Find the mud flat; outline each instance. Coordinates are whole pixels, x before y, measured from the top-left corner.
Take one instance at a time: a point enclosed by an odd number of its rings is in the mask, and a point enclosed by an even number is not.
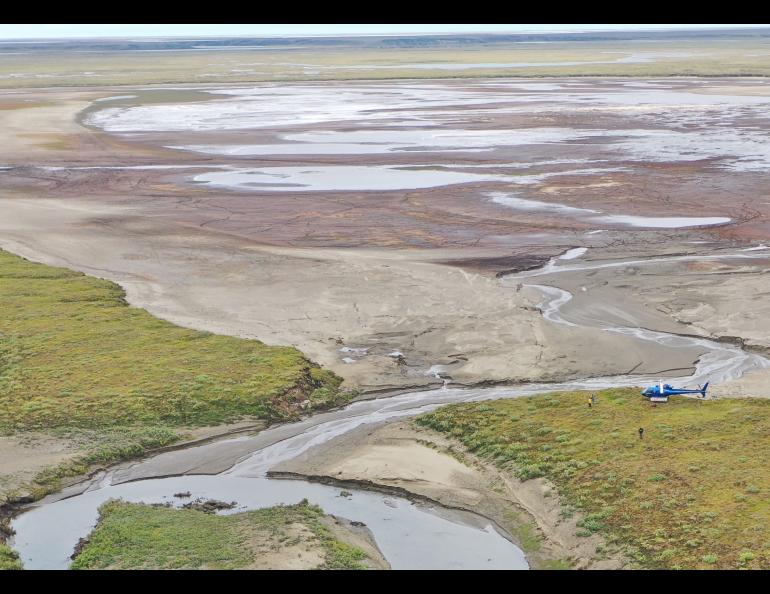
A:
[[[312,359],[342,375],[353,386],[369,389],[443,384],[442,374],[460,383],[544,381],[618,374],[634,368],[638,373],[664,373],[667,369],[692,367],[693,358],[684,353],[678,365],[672,365],[671,354],[662,355],[635,340],[588,328],[556,328],[535,308],[541,296],[501,285],[494,277],[436,263],[457,255],[458,251],[436,250],[421,254],[378,250],[295,249],[261,246],[234,237],[165,224],[148,217],[138,217],[132,207],[96,207],[88,203],[12,199],[3,204],[6,215],[0,223],[0,245],[32,259],[76,269],[117,282],[126,289],[129,302],[174,323],[198,329],[296,346]]]
[[[296,347],[364,391],[441,387],[447,381],[462,385],[548,381],[616,375],[688,377],[709,348],[686,339],[681,347],[661,349],[661,342],[637,340],[639,331],[704,336],[763,351],[770,333],[763,323],[763,300],[748,297],[765,291],[761,259],[751,260],[751,271],[734,261],[719,264],[719,253],[757,248],[768,231],[766,113],[770,92],[764,79],[557,79],[547,80],[496,79],[424,81],[289,83],[278,85],[193,85],[183,88],[110,88],[17,90],[0,95],[0,123],[8,136],[0,151],[0,245],[25,256],[113,280],[126,289],[130,303],[184,326]],[[549,286],[571,294],[563,309],[568,324],[553,325],[553,301],[542,311],[543,292],[526,284]],[[550,263],[560,267],[559,276],[505,277]],[[669,254],[690,254],[694,259],[671,264],[654,259]],[[633,329],[625,333],[594,327],[596,319]],[[385,173],[377,189],[365,189],[366,174]],[[722,266],[705,274],[706,263]],[[596,268],[605,258],[613,267]]]
[[[627,563],[620,555],[600,554],[603,542],[599,537],[582,538],[575,535],[580,515],[567,520],[560,517],[561,503],[552,486],[543,480],[522,481],[481,461],[464,447],[440,434],[405,421],[361,429],[347,434],[273,468],[269,475],[277,477],[297,477],[339,485],[351,485],[374,489],[396,488],[419,497],[436,501],[447,507],[472,510],[493,520],[510,534],[514,541],[524,550],[531,565],[536,569],[571,567],[582,569],[620,569]]]
[[[668,253],[662,253],[657,249],[639,250],[637,259],[628,260],[620,256],[628,251],[614,247],[593,250],[580,263],[566,266],[549,274],[546,269],[521,274],[532,281],[555,285],[569,290],[572,296],[562,310],[573,322],[592,323],[599,319],[630,327],[651,328],[682,335],[699,336],[758,355],[766,356],[770,347],[770,329],[765,311],[767,300],[762,298],[768,290],[767,272],[770,261],[770,250],[763,244],[747,248],[720,246],[697,242],[684,242],[676,246],[670,245]],[[770,393],[765,384],[768,370],[759,368],[714,386],[713,394],[720,397],[739,396],[767,397]]]
[[[157,54],[102,56],[114,76],[77,66],[79,56],[56,57],[69,71],[26,70],[37,57],[11,57],[0,70],[0,87],[84,84],[81,88],[17,89],[0,93],[0,246],[29,258],[115,281],[126,289],[128,302],[182,326],[292,346],[345,378],[345,386],[388,395],[251,435],[241,434],[120,465],[18,517],[20,552],[33,566],[63,566],[77,540],[92,528],[99,503],[114,495],[158,504],[184,489],[228,500],[236,493],[251,508],[294,502],[310,492],[338,516],[365,518],[394,566],[527,566],[520,551],[494,529],[503,525],[540,566],[570,558],[586,559],[584,566],[621,566],[622,559],[600,558],[596,539],[575,540],[570,522],[559,523],[543,482],[520,483],[480,463],[460,464],[450,443],[402,424],[374,429],[382,421],[398,421],[451,402],[514,397],[548,391],[547,381],[564,390],[633,385],[667,376],[677,382],[715,380],[724,396],[764,395],[770,330],[765,323],[766,261],[761,245],[770,229],[770,202],[766,202],[770,87],[765,79],[628,78],[468,79],[252,83],[286,75],[288,65],[267,52],[264,65],[243,68],[254,52],[229,51],[225,71],[202,73],[211,84],[141,87],[158,81]],[[530,48],[522,52],[493,51],[455,62],[466,76],[532,73],[672,73],[684,63],[702,73],[713,72],[701,48],[675,55],[610,46],[598,53]],[[380,68],[363,68],[339,54],[325,54],[319,64],[298,53],[289,75],[297,78],[447,76],[438,53],[426,52],[388,61],[375,51]],[[36,442],[3,437],[0,446],[7,456],[36,455],[0,468],[15,481],[72,454],[63,443],[42,435]],[[422,495],[425,509],[394,496],[357,491],[350,499],[328,485],[266,479],[266,470],[295,464],[294,473],[369,482]],[[183,68],[166,81],[200,75],[201,53],[181,52],[163,62]],[[448,509],[427,510],[435,504],[484,510],[489,519],[447,517]],[[728,50],[731,63],[758,66],[742,45]],[[458,558],[450,556],[459,542],[473,550]],[[539,531],[546,540],[538,551],[531,537]],[[134,84],[116,89],[96,84],[125,83],[128,76]],[[415,525],[425,539],[410,540]]]

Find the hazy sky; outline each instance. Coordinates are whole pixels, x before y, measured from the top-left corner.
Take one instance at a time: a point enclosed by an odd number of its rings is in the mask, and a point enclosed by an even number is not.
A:
[[[745,24],[689,24],[481,24],[0,24],[0,39],[13,39],[81,37],[226,36],[314,35],[366,35],[389,34],[500,32],[516,33],[595,30],[599,31],[628,30],[684,29],[765,27],[769,25]]]

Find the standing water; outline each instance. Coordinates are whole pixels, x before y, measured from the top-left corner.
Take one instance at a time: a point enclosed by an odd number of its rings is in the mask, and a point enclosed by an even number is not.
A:
[[[355,489],[351,498],[341,497],[337,488],[303,481],[267,478],[266,472],[277,464],[362,426],[418,415],[448,403],[513,398],[547,392],[640,385],[657,379],[637,376],[615,376],[555,384],[530,384],[514,387],[430,390],[353,403],[343,409],[322,413],[296,423],[273,427],[253,436],[243,436],[167,453],[112,470],[85,487],[85,492],[53,502],[44,500],[12,521],[17,534],[13,543],[27,569],[65,569],[78,539],[87,535],[96,523],[99,505],[112,497],[134,502],[179,504],[171,494],[187,490],[195,497],[237,501],[240,507],[226,513],[309,500],[329,513],[367,524],[381,550],[394,569],[525,569],[529,567],[521,550],[499,533],[489,521],[473,513],[452,511],[436,506],[417,504],[404,499]],[[616,327],[598,322],[597,327],[659,344],[661,348],[697,347],[705,351],[697,363],[695,375],[671,381],[715,380],[722,381],[739,377],[748,370],[770,366],[770,361],[731,346],[699,338],[680,336],[636,328]],[[559,324],[578,325],[562,316],[561,307],[571,299],[571,294],[555,287],[532,285],[546,296],[540,307],[547,320]],[[554,272],[615,266],[619,263],[592,265],[560,265],[555,258],[539,272],[522,273],[515,278],[526,278]],[[196,474],[205,462],[213,460],[223,467],[208,475]],[[562,256],[560,260],[576,260],[585,253],[581,247]],[[759,257],[752,252],[729,257]],[[669,259],[696,260],[697,255]]]

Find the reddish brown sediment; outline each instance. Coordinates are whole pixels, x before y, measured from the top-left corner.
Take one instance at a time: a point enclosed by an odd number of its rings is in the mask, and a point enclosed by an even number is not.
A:
[[[115,95],[116,89],[19,91],[0,96],[4,141],[0,149],[0,189],[4,215],[0,237],[7,248],[107,277],[126,286],[132,302],[182,324],[296,346],[366,390],[442,383],[429,369],[442,364],[457,382],[519,381],[663,369],[654,356],[598,331],[557,328],[539,318],[536,296],[498,286],[495,275],[532,268],[573,247],[592,246],[591,259],[737,246],[765,240],[770,204],[764,197],[769,174],[759,169],[734,171],[718,156],[670,161],[633,158],[617,151],[623,130],[661,131],[697,125],[702,114],[696,110],[694,123],[672,121],[672,109],[662,108],[641,118],[633,109],[587,107],[573,101],[558,105],[558,96],[578,88],[595,93],[634,93],[622,81],[591,79],[505,113],[494,108],[516,106],[513,95],[510,103],[451,106],[455,115],[437,128],[473,131],[555,129],[616,132],[621,136],[491,148],[482,152],[413,150],[347,155],[230,156],[166,148],[195,144],[275,144],[289,132],[378,130],[390,128],[366,119],[267,127],[249,130],[107,133],[84,123],[88,114],[107,105],[92,100]],[[337,165],[377,167],[419,167],[484,174],[472,183],[382,191],[242,191],[195,183],[194,176],[223,168],[316,167]],[[653,217],[729,217],[729,224],[697,228],[644,229],[597,218],[606,215]],[[223,100],[199,90],[151,91],[124,88],[118,92],[138,96],[120,102],[127,107],[158,101],[178,102]],[[730,83],[680,79],[659,83],[679,92],[756,94],[756,84],[736,79]],[[473,90],[494,99],[496,91],[475,81],[443,81],[437,88]],[[552,206],[520,209],[492,201],[496,192]],[[648,276],[636,274],[624,280],[623,298],[633,302]],[[669,331],[686,330],[669,319],[670,304],[648,320]],[[708,277],[716,295],[729,283],[742,283],[741,275],[721,274]],[[769,122],[744,110],[732,116],[738,124],[764,128]],[[343,347],[369,348],[367,355],[347,364]],[[679,271],[697,269],[672,266],[662,285],[672,285]],[[724,336],[715,319],[698,330]],[[444,108],[420,107],[426,117]],[[588,344],[595,356],[579,355]],[[399,350],[407,362],[388,356]],[[545,175],[522,183],[517,177]],[[764,344],[758,330],[752,340]],[[335,88],[333,81],[316,87]]]

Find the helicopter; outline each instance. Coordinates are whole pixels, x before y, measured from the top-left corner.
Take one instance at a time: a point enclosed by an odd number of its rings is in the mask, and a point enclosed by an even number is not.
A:
[[[669,384],[664,384],[661,379],[657,385],[650,386],[640,393],[654,402],[664,402],[668,401],[668,397],[672,395],[699,394],[704,398],[706,397],[706,392],[710,382],[706,382],[704,386],[697,389],[685,389],[675,388]]]

